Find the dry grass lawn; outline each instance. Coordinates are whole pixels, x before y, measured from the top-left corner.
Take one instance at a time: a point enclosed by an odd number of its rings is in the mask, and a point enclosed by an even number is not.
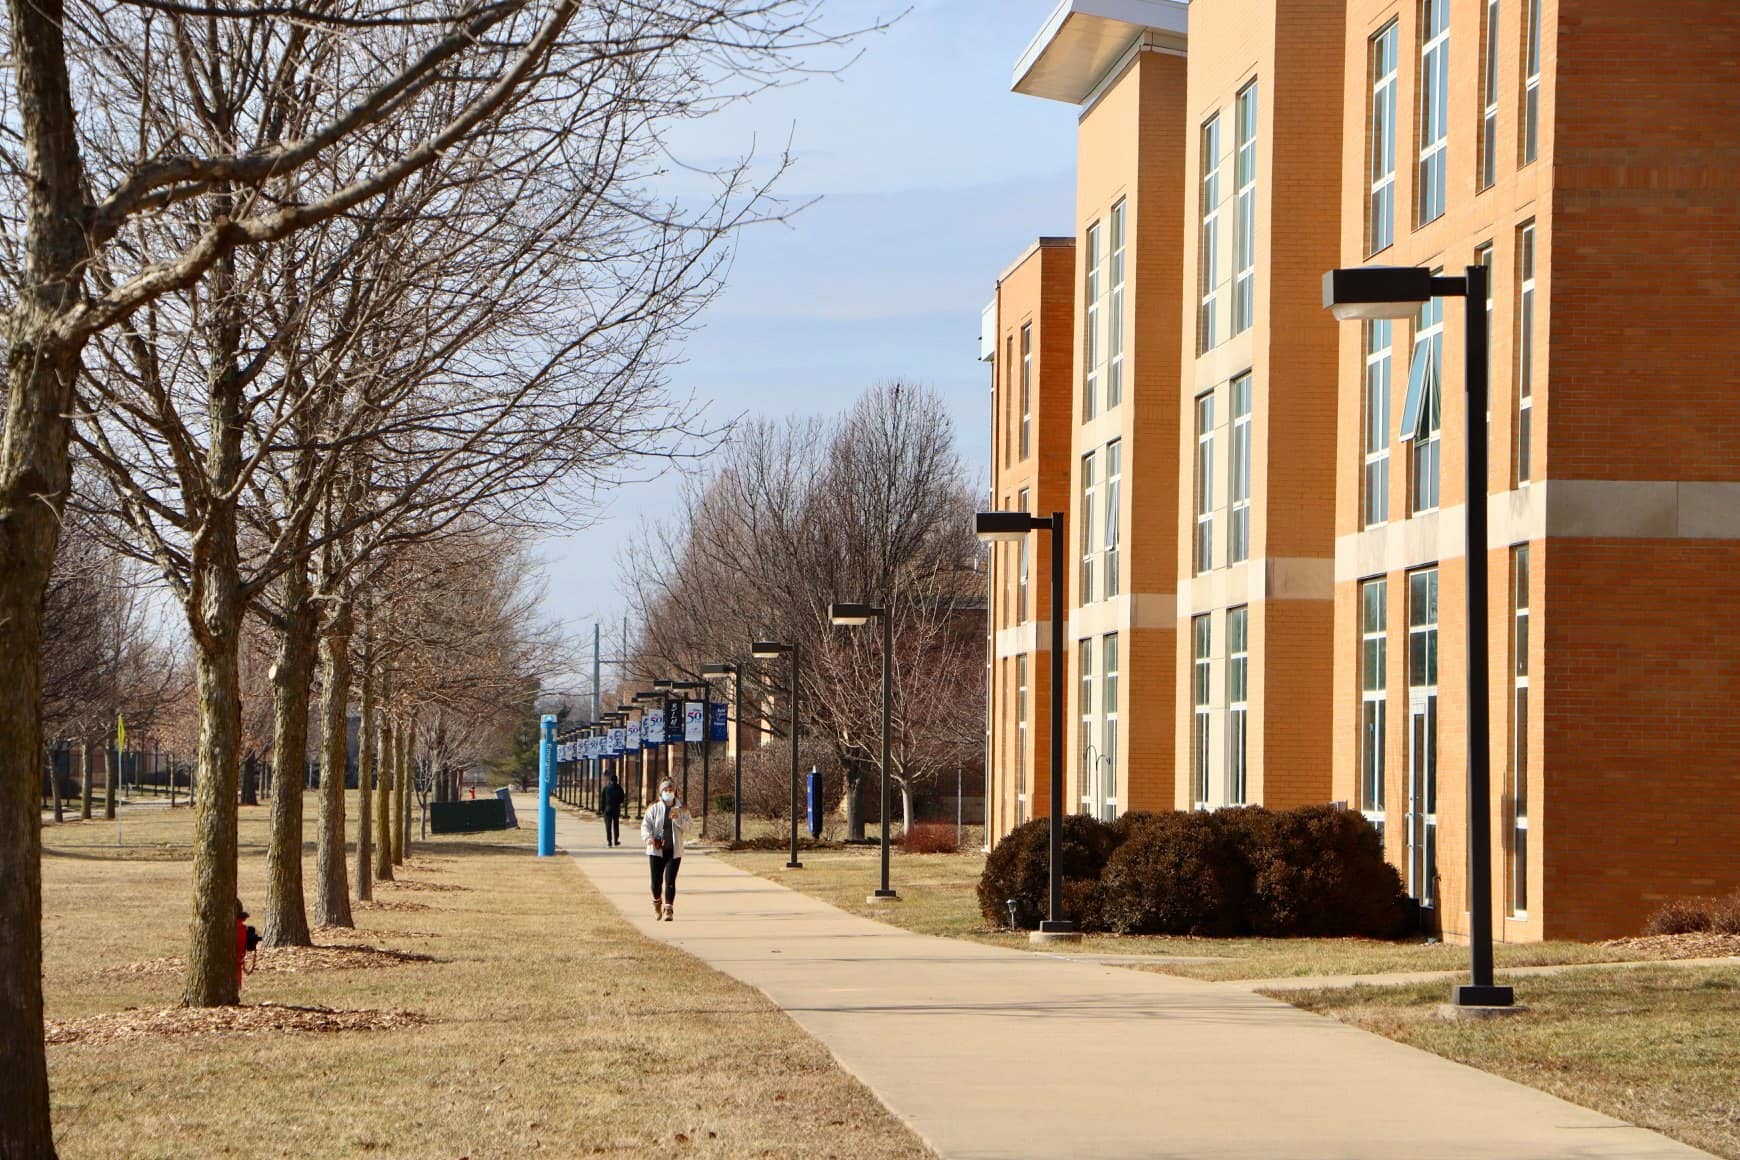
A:
[[[864,899],[878,884],[878,851],[853,847],[849,850],[805,851],[803,871],[784,871],[785,854],[762,851],[736,851],[718,855],[733,864],[821,899],[854,914],[883,921],[920,933],[963,938],[1012,947],[1029,948],[1028,937],[989,925],[979,911],[976,889],[986,857],[978,852],[945,855],[907,855],[893,851],[890,882],[902,897],[898,903],[870,905]],[[1240,980],[1462,969],[1468,963],[1466,947],[1419,941],[1387,942],[1359,939],[1198,939],[1162,936],[1088,935],[1072,952],[1099,956],[1132,955],[1150,959],[1133,967],[1209,980]],[[1659,947],[1552,942],[1499,945],[1495,953],[1498,966],[1525,966],[1624,961],[1667,957],[1669,952]],[[1059,947],[1048,946],[1045,953],[1059,953]]]
[[[1582,970],[1528,979],[1521,995],[1528,1013],[1499,1020],[1445,1022],[1435,1012],[1447,995],[1441,983],[1402,987],[1365,987],[1281,993],[1286,1001],[1549,1092],[1726,1157],[1740,1158],[1740,970],[1740,966],[1650,967],[1619,971]]]
[[[57,1135],[62,1157],[326,1156],[483,1157],[690,1152],[702,1156],[923,1156],[924,1147],[814,1041],[755,991],[633,931],[567,858],[535,859],[530,829],[417,844],[405,886],[381,886],[378,906],[358,910],[356,931],[320,931],[315,941],[352,946],[347,952],[266,956],[244,987],[244,1008],[217,1018],[171,1013],[181,981],[169,959],[182,953],[189,910],[189,811],[141,808],[124,818],[125,847],[117,847],[114,823],[73,823],[45,828],[45,973],[50,1030],[72,1039],[48,1047]],[[260,915],[267,812],[242,810],[242,898]],[[356,946],[401,952],[396,956],[367,955]]]

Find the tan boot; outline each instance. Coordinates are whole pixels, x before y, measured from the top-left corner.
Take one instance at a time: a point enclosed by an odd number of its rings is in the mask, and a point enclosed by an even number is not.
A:
[[[665,908],[658,898],[654,898],[652,903],[653,907],[653,915],[656,922],[663,916]]]
[[[674,904],[666,902],[663,907],[663,919],[668,922],[674,920]]]

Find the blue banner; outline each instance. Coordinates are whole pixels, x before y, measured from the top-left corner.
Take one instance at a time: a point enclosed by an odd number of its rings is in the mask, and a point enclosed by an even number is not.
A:
[[[723,701],[710,703],[710,718],[708,724],[708,741],[723,742],[728,740],[729,736],[728,705]]]

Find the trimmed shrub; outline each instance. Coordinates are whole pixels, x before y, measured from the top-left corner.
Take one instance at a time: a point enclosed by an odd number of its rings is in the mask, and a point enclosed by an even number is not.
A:
[[[1106,864],[1099,883],[1099,917],[1107,929],[1118,933],[1163,934],[1217,937],[1235,936],[1244,929],[1250,886],[1250,872],[1236,830],[1227,824],[1225,812],[1128,813],[1115,823],[1122,839]]]
[[[1327,805],[1314,805],[1280,813],[1256,807],[1222,811],[1229,825],[1239,833],[1251,874],[1249,932],[1266,937],[1349,937],[1395,938],[1406,932],[1409,919],[1408,903],[1398,871],[1384,860],[1379,833],[1360,813]]]
[[[1038,818],[1012,831],[991,851],[977,889],[982,916],[999,928],[1011,922],[1007,900],[1015,899],[1015,928],[1033,930],[1048,913],[1048,820]],[[1114,827],[1090,817],[1070,814],[1062,819],[1061,867],[1064,880],[1060,903],[1065,916],[1085,929],[1097,928],[1097,881],[1120,836]]]
[[[1730,934],[1740,934],[1740,890],[1736,890],[1733,894],[1719,901],[1712,909],[1712,919],[1711,928],[1715,933]]]
[[[1724,898],[1707,898],[1701,897],[1673,899],[1659,907],[1648,919],[1644,928],[1644,935],[1674,935],[1710,932],[1728,934],[1740,934],[1740,890]]]
[[[896,841],[905,853],[915,854],[957,853],[958,846],[956,826],[944,823],[917,823],[905,829]]]

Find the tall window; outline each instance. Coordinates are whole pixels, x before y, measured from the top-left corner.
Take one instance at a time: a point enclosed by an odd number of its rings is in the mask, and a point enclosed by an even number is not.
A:
[[[1374,320],[1365,325],[1366,351],[1363,418],[1363,462],[1364,466],[1362,520],[1363,526],[1370,527],[1384,524],[1388,518],[1392,358],[1391,347],[1392,324],[1390,320]]]
[[[1385,759],[1387,699],[1387,581],[1381,577],[1363,582],[1360,586],[1361,643],[1360,664],[1361,673],[1360,784],[1359,807],[1371,823],[1382,833],[1384,825]]]
[[[1022,325],[1020,339],[1020,404],[1019,457],[1025,460],[1031,453],[1032,388],[1032,323]]]
[[[1027,695],[1028,691],[1027,655],[1023,653],[1016,656],[1016,754],[1015,763],[1017,798],[1021,814],[1025,816],[1025,805],[1027,793],[1028,713]]]
[[[1539,91],[1541,71],[1541,50],[1540,46],[1542,23],[1541,0],[1527,0],[1528,8],[1523,109],[1523,131],[1521,135],[1522,163],[1526,165],[1536,160],[1538,153],[1539,121]]]
[[[1013,410],[1010,406],[1010,402],[1015,393],[1015,382],[1016,370],[1014,356],[1014,337],[1009,335],[1005,342],[1005,352],[1002,364],[1003,389],[1000,398],[1003,456],[1005,468],[1011,465],[1015,442],[1007,429],[1013,418]]]
[[[1438,571],[1431,568],[1409,573],[1409,726],[1408,843],[1410,892],[1424,904],[1436,905],[1436,786],[1438,663]]]
[[[1239,607],[1227,610],[1227,641],[1228,657],[1226,673],[1228,709],[1227,724],[1227,803],[1235,806],[1246,803],[1248,679],[1248,607]]]
[[[1095,502],[1097,490],[1095,480],[1095,454],[1089,451],[1081,460],[1082,485],[1081,510],[1080,603],[1085,605],[1095,600],[1095,571],[1094,566],[1095,544]]]
[[[1214,416],[1213,393],[1202,394],[1196,401],[1196,454],[1195,475],[1196,503],[1195,570],[1199,573],[1213,568],[1213,543],[1214,465],[1213,460]]]
[[[1093,638],[1084,638],[1078,642],[1078,716],[1079,774],[1078,783],[1081,813],[1093,814],[1093,794],[1098,762],[1098,751],[1093,742],[1093,715],[1094,691]]]
[[[1192,767],[1193,801],[1196,808],[1207,808],[1208,802],[1210,715],[1211,648],[1212,639],[1210,616],[1205,614],[1192,617],[1193,654],[1193,678]]]
[[[1371,144],[1368,252],[1375,253],[1390,246],[1394,239],[1394,184],[1396,164],[1397,109],[1398,25],[1393,21],[1371,39],[1370,50],[1372,81]]]
[[[1112,440],[1105,448],[1106,465],[1104,540],[1104,582],[1105,596],[1109,599],[1120,593],[1120,575],[1121,467],[1121,440]]]
[[[1030,567],[1029,544],[1031,537],[1023,536],[1019,542],[1018,548],[1017,597],[1017,622],[1025,622],[1029,615],[1029,593]],[[1029,511],[1029,491],[1024,487],[1019,493],[1018,510]]]
[[[1490,187],[1496,180],[1498,87],[1499,0],[1486,0],[1483,17],[1482,121],[1480,127],[1480,167],[1478,188],[1483,190]]]
[[[1108,409],[1121,403],[1124,362],[1124,329],[1123,322],[1125,286],[1125,239],[1126,203],[1121,200],[1112,207],[1110,221],[1110,286],[1107,316],[1109,358],[1106,376],[1106,404]]]
[[[1218,210],[1220,201],[1220,123],[1218,114],[1204,123],[1201,130],[1201,156],[1200,229],[1198,287],[1199,291],[1198,351],[1205,351],[1217,345]]]
[[[1416,318],[1411,379],[1416,375],[1424,376],[1417,391],[1412,381],[1409,390],[1419,401],[1418,414],[1404,417],[1404,423],[1413,422],[1411,448],[1412,482],[1411,513],[1419,513],[1437,509],[1440,501],[1440,462],[1443,299],[1433,298],[1422,305]]]
[[[1251,378],[1247,372],[1232,380],[1230,387],[1232,410],[1230,473],[1229,563],[1236,563],[1247,559],[1249,555],[1250,508],[1252,460]]]
[[[1119,639],[1116,633],[1104,635],[1102,642],[1102,741],[1100,759],[1100,789],[1101,819],[1108,822],[1115,819],[1117,812],[1116,764],[1118,751],[1119,659]]]
[[[1518,230],[1518,259],[1519,281],[1517,339],[1518,364],[1516,373],[1517,391],[1516,436],[1515,459],[1517,484],[1527,483],[1532,477],[1532,389],[1534,342],[1535,292],[1535,224],[1531,221]]]
[[[1239,92],[1236,99],[1235,218],[1235,265],[1232,334],[1241,333],[1253,324],[1255,295],[1256,141],[1258,107],[1256,82],[1252,83]]]
[[[1525,916],[1528,908],[1527,869],[1529,799],[1528,789],[1529,749],[1529,648],[1530,638],[1529,549],[1526,544],[1512,548],[1513,659],[1512,744],[1509,794],[1512,818],[1512,831],[1509,855],[1509,908],[1512,916]]]
[[[1446,173],[1449,52],[1449,20],[1450,0],[1420,0],[1420,140],[1417,183],[1418,223],[1424,225],[1443,215],[1446,204]]]
[[[1099,368],[1101,356],[1100,343],[1100,329],[1101,315],[1100,290],[1102,282],[1101,257],[1101,225],[1097,222],[1088,227],[1086,234],[1086,279],[1084,299],[1085,307],[1083,412],[1084,419],[1093,419],[1097,413],[1100,384]]]

